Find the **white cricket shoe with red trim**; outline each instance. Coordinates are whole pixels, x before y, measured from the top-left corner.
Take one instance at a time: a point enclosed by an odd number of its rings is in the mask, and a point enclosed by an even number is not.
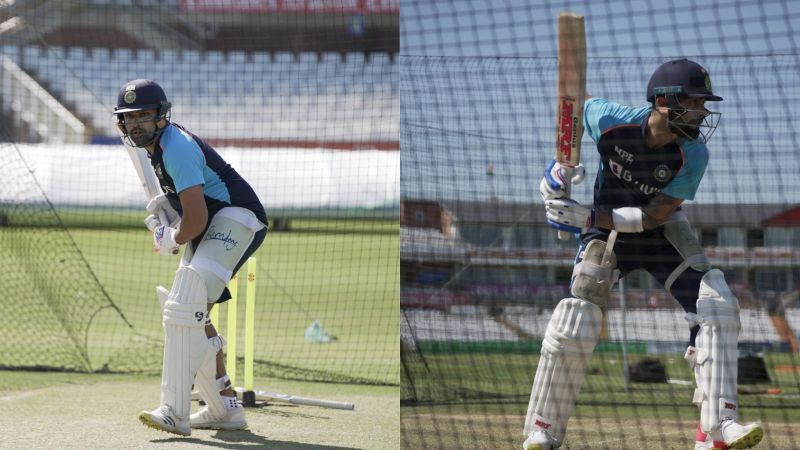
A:
[[[763,428],[759,422],[755,422],[746,424],[741,424],[732,420],[724,420],[720,426],[719,430],[712,435],[702,432],[699,425],[697,430],[695,450],[731,450],[748,449],[757,445],[763,438],[764,432]]]

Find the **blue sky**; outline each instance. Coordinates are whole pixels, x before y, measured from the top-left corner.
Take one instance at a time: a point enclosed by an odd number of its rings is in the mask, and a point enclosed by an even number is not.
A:
[[[726,99],[714,107],[723,114],[720,126],[709,144],[711,160],[696,201],[712,203],[799,203],[800,195],[800,137],[795,130],[794,109],[800,99],[800,37],[800,2],[771,0],[760,2],[720,1],[693,5],[686,1],[590,1],[554,2],[508,1],[404,1],[401,11],[401,134],[402,194],[404,198],[537,201],[536,185],[553,152],[555,96],[555,19],[559,11],[569,10],[586,15],[589,93],[634,106],[645,105],[644,92],[648,77],[661,62],[681,55],[697,61],[710,70],[715,92]],[[583,161],[592,174],[596,171],[597,160],[591,140],[584,135]],[[575,199],[589,201],[593,174],[585,185],[576,189]]]

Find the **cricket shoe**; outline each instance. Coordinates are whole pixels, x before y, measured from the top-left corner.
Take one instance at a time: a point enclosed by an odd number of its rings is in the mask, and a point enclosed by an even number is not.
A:
[[[758,444],[763,438],[764,432],[761,424],[757,422],[746,424],[740,424],[732,420],[728,419],[722,422],[718,431],[713,434],[713,439],[711,434],[703,433],[699,425],[696,436],[696,443],[695,450],[723,450],[746,449],[751,448]]]
[[[717,441],[709,438],[708,434],[702,431],[700,424],[698,424],[695,440],[696,440],[695,446],[695,450],[729,450],[729,448],[724,441]]]
[[[558,448],[554,439],[544,430],[533,430],[528,436],[523,445],[523,450],[554,450]]]
[[[729,449],[746,449],[751,448],[758,444],[762,439],[764,435],[764,431],[762,426],[759,422],[755,422],[747,424],[740,424],[732,420],[724,420],[720,426],[720,430],[723,440],[727,445]]]
[[[211,413],[207,405],[196,413],[190,415],[190,422],[191,428],[202,429],[238,430],[247,428],[244,409],[241,404],[237,404],[235,408],[228,408],[225,416],[221,418]]]
[[[152,411],[141,411],[138,417],[140,421],[145,425],[154,429],[183,436],[191,436],[191,430],[189,420],[182,420],[177,418],[170,406],[163,405]]]

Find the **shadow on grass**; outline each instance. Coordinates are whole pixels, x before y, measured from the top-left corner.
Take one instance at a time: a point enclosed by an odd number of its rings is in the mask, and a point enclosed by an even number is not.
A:
[[[282,450],[295,449],[300,450],[304,449],[337,450],[354,449],[354,447],[331,446],[325,445],[295,442],[275,440],[264,437],[253,433],[249,430],[239,430],[235,431],[222,431],[218,432],[211,437],[215,440],[206,440],[194,438],[182,438],[178,437],[162,439],[155,439],[150,441],[155,444],[190,443],[194,445],[213,448],[236,449],[265,448]]]

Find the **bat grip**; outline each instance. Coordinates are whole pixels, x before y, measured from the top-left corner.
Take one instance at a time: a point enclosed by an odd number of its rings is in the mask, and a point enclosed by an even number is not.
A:
[[[565,198],[570,198],[571,194],[571,188],[572,168],[564,168],[564,173],[565,183],[564,187],[565,193]],[[569,240],[573,238],[573,234],[567,231],[559,230],[558,233],[558,239],[564,241]]]
[[[157,216],[158,214],[158,218],[162,225],[166,227],[170,225],[166,214],[164,210],[159,210]]]

